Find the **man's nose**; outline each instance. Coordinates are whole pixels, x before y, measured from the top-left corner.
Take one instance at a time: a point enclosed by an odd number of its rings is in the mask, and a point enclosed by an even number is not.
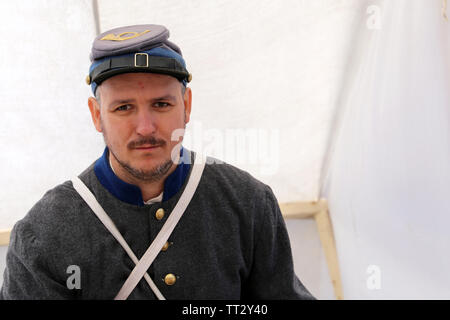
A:
[[[156,121],[156,117],[150,112],[147,110],[142,110],[137,114],[136,125],[136,131],[139,135],[146,136],[150,135],[155,133],[157,129]]]

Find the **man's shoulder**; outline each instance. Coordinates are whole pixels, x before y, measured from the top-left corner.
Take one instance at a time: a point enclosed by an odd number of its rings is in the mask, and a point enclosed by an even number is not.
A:
[[[45,192],[41,199],[39,199],[29,212],[30,218],[37,214],[41,215],[52,214],[57,213],[54,211],[62,209],[66,210],[74,208],[74,202],[78,202],[82,199],[77,196],[77,192],[73,187],[71,179],[64,182]]]
[[[213,157],[208,156],[206,162],[206,166],[205,170],[207,173],[208,177],[212,178],[223,184],[239,188],[239,187],[246,188],[251,188],[255,190],[262,190],[270,189],[270,187],[261,181],[256,178],[248,172],[224,161]]]
[[[52,241],[56,235],[55,230],[59,233],[64,233],[66,229],[70,228],[72,221],[75,217],[76,213],[82,204],[82,199],[77,194],[72,185],[72,182],[68,180],[60,184],[49,190],[37,201],[23,218],[17,222],[14,228],[16,232],[21,233],[38,236],[42,240]]]
[[[264,203],[269,197],[276,201],[274,194],[270,186],[256,178],[250,173],[233,165],[212,157],[208,157],[206,163],[204,174],[204,179],[202,178],[201,182],[205,187],[210,197],[216,200],[226,199],[240,204],[245,207],[250,206],[256,202],[259,203]]]
[[[70,221],[73,216],[74,212],[79,211],[80,207],[84,205],[84,202],[75,189],[71,180],[66,180],[45,192],[45,193],[34,205],[29,211],[25,217],[25,221],[44,223],[44,224],[51,223],[49,224],[61,223],[69,220]],[[93,163],[78,176],[86,183],[86,181],[90,182],[93,174]]]

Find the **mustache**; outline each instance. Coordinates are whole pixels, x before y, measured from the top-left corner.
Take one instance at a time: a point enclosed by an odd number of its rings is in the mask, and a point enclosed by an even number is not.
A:
[[[130,148],[131,149],[140,147],[144,145],[157,146],[164,146],[166,145],[166,141],[161,139],[159,139],[153,136],[149,136],[151,137],[145,137],[141,139],[134,141],[133,141],[128,144],[128,148]]]

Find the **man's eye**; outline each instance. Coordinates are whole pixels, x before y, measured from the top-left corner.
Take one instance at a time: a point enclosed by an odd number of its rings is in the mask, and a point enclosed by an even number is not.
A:
[[[120,107],[116,108],[116,111],[126,111],[130,109],[131,107],[128,105],[121,105],[123,106],[118,106]]]
[[[164,108],[169,106],[169,103],[163,102],[156,102],[154,105],[155,107],[160,108]]]

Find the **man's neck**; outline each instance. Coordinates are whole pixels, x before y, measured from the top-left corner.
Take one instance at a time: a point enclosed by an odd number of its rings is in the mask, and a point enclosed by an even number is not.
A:
[[[156,181],[148,182],[140,180],[134,177],[120,165],[111,153],[109,151],[109,161],[111,168],[116,176],[127,183],[135,185],[139,187],[141,191],[144,202],[145,202],[160,195],[164,189],[164,183],[166,179],[169,175],[175,171],[177,165],[172,163],[172,165],[166,174],[160,179]]]

